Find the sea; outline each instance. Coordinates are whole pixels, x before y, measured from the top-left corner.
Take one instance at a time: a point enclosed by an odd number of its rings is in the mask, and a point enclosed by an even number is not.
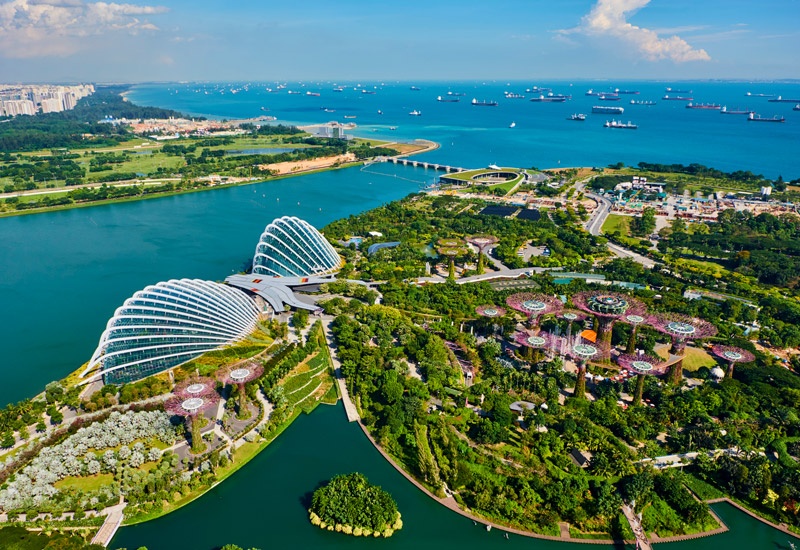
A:
[[[771,93],[799,97],[798,83],[553,83],[554,93],[571,93],[574,99],[559,105],[503,97],[506,90],[525,95],[526,83],[351,83],[334,93],[334,83],[293,83],[275,93],[278,84],[149,84],[135,86],[128,97],[136,102],[217,118],[239,118],[269,115],[286,124],[310,124],[334,120],[357,123],[353,135],[403,141],[423,138],[441,143],[441,147],[420,157],[433,162],[473,168],[493,164],[530,167],[602,166],[618,162],[699,163],[725,170],[751,170],[769,177],[799,178],[800,167],[794,153],[799,142],[800,114],[790,104],[774,103],[744,93]],[[261,232],[273,218],[295,214],[320,228],[333,220],[370,209],[420,190],[438,175],[434,170],[379,164],[203,192],[0,219],[0,405],[34,396],[50,381],[61,378],[89,359],[110,317],[135,292],[157,282],[177,278],[224,279],[251,258]],[[374,546],[379,543],[321,531],[306,521],[307,494],[333,475],[359,469],[392,492],[404,516],[405,529],[380,545],[396,548],[483,548],[496,544],[516,548],[556,548],[562,544],[492,533],[434,503],[411,485],[380,456],[339,406],[321,406],[309,416],[303,416],[252,462],[196,502],[156,521],[121,529],[110,547],[211,550],[231,541],[244,547],[349,548]],[[726,504],[714,505],[731,533],[672,545],[682,550],[773,548],[789,548],[787,536],[756,521]],[[617,104],[582,95],[590,88],[607,90],[612,86],[641,92],[628,98],[657,100],[655,107],[625,105],[623,120],[639,124],[639,130],[603,129],[606,117],[589,113],[593,104]],[[746,122],[743,116],[685,109],[683,103],[659,101],[666,86],[690,89],[695,100],[757,110],[763,116],[783,114],[784,124]],[[464,94],[456,104],[436,101],[450,91]],[[496,107],[471,107],[472,98],[499,102]],[[586,112],[585,122],[566,120],[571,113]],[[422,116],[407,115],[417,109]]]
[[[778,82],[654,82],[595,81],[577,82],[460,82],[335,82],[142,84],[134,87],[127,96],[136,103],[175,109],[188,114],[231,119],[268,115],[285,124],[309,124],[332,121],[355,123],[354,135],[385,140],[427,139],[440,143],[440,148],[417,158],[465,168],[478,168],[493,164],[505,166],[548,168],[580,166],[605,166],[619,162],[634,166],[639,162],[702,164],[725,171],[748,170],[769,178],[800,179],[797,147],[800,142],[800,112],[792,109],[800,100],[800,81]],[[721,114],[718,110],[686,109],[687,101],[663,100],[664,96],[692,97],[693,103],[716,104],[732,110],[751,110],[763,117],[784,116],[785,123],[748,122],[746,115]],[[529,91],[537,88],[572,97],[563,103],[531,102],[532,98],[549,92]],[[590,90],[596,93],[618,90],[637,93],[619,93],[619,101],[606,101],[585,94]],[[623,115],[592,114],[593,105],[623,107]],[[638,125],[636,130],[607,129],[602,125],[613,119]],[[473,106],[471,100],[497,102],[497,107]],[[567,120],[572,114],[587,114],[586,121]],[[778,97],[799,100],[791,103],[768,102]],[[655,101],[653,106],[631,105],[631,101]],[[459,102],[437,102],[439,96]],[[508,93],[525,97],[508,98]]]

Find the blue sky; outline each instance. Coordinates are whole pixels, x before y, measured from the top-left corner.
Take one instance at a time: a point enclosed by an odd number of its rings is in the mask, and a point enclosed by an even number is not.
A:
[[[85,0],[0,0],[0,81],[284,80],[304,79],[367,80],[590,78],[694,79],[698,78],[749,79],[800,78],[800,0],[408,0],[394,3],[375,0],[305,0],[301,3],[264,0],[139,0],[108,2]]]

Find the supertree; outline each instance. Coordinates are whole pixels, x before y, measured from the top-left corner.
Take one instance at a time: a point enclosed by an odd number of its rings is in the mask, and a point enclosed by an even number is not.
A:
[[[714,345],[712,349],[713,353],[719,358],[728,362],[728,370],[726,376],[730,378],[733,378],[734,364],[737,363],[748,363],[755,360],[754,354],[749,351],[734,346]]]
[[[534,358],[534,352],[538,355],[542,350],[550,348],[555,341],[555,337],[548,333],[542,333],[537,335],[533,335],[527,332],[519,332],[514,335],[514,341],[527,349],[527,358],[533,360]]]
[[[621,293],[600,291],[579,292],[572,296],[572,303],[579,309],[597,318],[597,342],[602,351],[600,359],[604,362],[610,362],[612,328],[615,322],[622,319],[627,315],[634,315],[643,316],[646,309],[644,304],[636,299]]]
[[[543,294],[523,293],[518,293],[510,295],[505,299],[508,306],[528,316],[531,324],[535,328],[538,324],[538,319],[542,316],[551,313],[557,313],[561,311],[563,307],[563,303],[557,298]]]
[[[582,341],[573,345],[567,350],[567,354],[576,360],[578,369],[576,385],[573,393],[573,397],[579,399],[585,399],[586,383],[586,370],[588,361],[595,357],[600,353],[602,353],[601,349],[597,346]]]
[[[646,318],[644,316],[635,314],[630,314],[625,316],[622,320],[631,326],[631,331],[626,352],[629,354],[634,354],[636,350],[636,339],[638,326],[646,322]]]
[[[226,384],[236,385],[238,388],[238,418],[245,418],[247,415],[247,397],[245,387],[247,383],[260,377],[264,371],[264,367],[257,362],[252,361],[242,366],[229,366],[223,369],[218,372],[218,379]]]
[[[645,377],[654,375],[659,376],[665,374],[666,370],[663,360],[658,358],[646,355],[624,354],[617,357],[618,364],[629,372],[637,375],[636,388],[633,401],[633,405],[637,405],[641,403]]]
[[[184,399],[196,397],[204,397],[216,392],[215,381],[212,377],[194,376],[177,383],[172,392],[175,395]]]
[[[567,343],[571,343],[572,337],[572,331],[573,323],[578,322],[583,322],[588,316],[583,312],[578,310],[566,309],[558,313],[558,317],[567,321],[567,326],[566,339]]]
[[[492,305],[486,305],[482,306],[479,306],[475,309],[477,314],[483,317],[491,318],[495,318],[505,316],[506,312],[505,308],[499,307]]]
[[[691,340],[697,340],[717,335],[717,328],[710,322],[684,315],[672,313],[649,316],[647,321],[650,326],[659,331],[670,336],[672,340],[670,354],[679,357],[670,367],[670,381],[675,384],[680,384],[682,379],[683,359],[685,355],[686,341]]]
[[[437,250],[438,254],[444,256],[448,257],[449,261],[448,276],[451,280],[455,278],[455,258],[463,254],[464,250],[461,246],[461,241],[454,239],[440,239],[439,242],[440,247]]]
[[[171,414],[183,417],[189,425],[191,437],[191,449],[192,453],[197,454],[201,453],[204,449],[200,433],[200,424],[198,421],[198,415],[202,412],[216,405],[219,400],[219,395],[215,392],[206,394],[202,397],[192,397],[186,398],[176,395],[169,399],[165,404],[165,410]]]
[[[485,248],[496,243],[500,240],[496,237],[491,235],[474,235],[467,238],[467,241],[478,248],[478,258],[476,270],[478,274],[483,274],[485,270],[485,257],[484,252]]]

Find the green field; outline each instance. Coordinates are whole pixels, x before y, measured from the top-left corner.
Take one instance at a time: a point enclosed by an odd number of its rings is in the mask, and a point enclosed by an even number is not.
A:
[[[609,214],[602,226],[602,233],[608,235],[617,232],[622,236],[628,236],[631,217],[615,214]]]
[[[90,476],[84,476],[80,477],[74,476],[67,477],[55,483],[55,487],[60,490],[69,489],[74,489],[86,492],[95,491],[106,485],[110,485],[114,480],[114,475],[110,473],[105,474],[98,474]]]

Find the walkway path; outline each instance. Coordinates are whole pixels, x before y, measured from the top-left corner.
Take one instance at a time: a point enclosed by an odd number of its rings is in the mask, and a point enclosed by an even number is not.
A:
[[[349,422],[360,421],[360,416],[354,404],[351,400],[347,389],[346,382],[341,372],[341,364],[335,353],[335,348],[332,344],[332,336],[331,325],[333,321],[333,317],[323,316],[322,321],[326,342],[330,353],[331,359],[334,369],[334,377],[338,386],[344,404],[347,417]]]
[[[637,549],[642,550],[652,550],[652,546],[648,540],[639,518],[628,504],[623,504],[622,510],[631,528],[635,535],[637,543]]]
[[[92,540],[91,544],[100,544],[106,548],[116,533],[122,522],[124,515],[123,513],[126,503],[122,502],[120,504],[106,509],[108,513],[105,521],[98,532]]]

